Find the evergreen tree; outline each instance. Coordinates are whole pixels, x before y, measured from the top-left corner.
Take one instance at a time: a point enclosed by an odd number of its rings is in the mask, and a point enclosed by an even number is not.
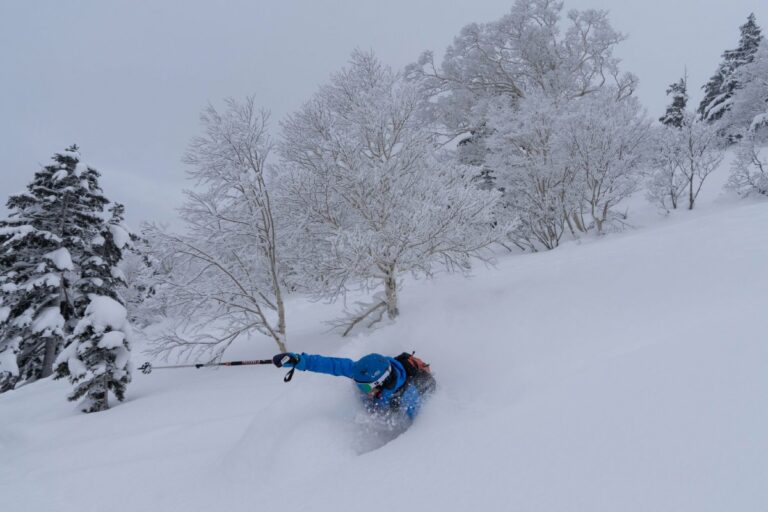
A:
[[[0,220],[0,391],[10,390],[20,383],[50,376],[60,360],[63,345],[72,346],[74,337],[82,338],[88,335],[87,322],[97,331],[106,332],[104,308],[94,306],[94,299],[105,298],[120,306],[117,290],[123,280],[117,266],[129,235],[121,225],[123,208],[120,204],[112,208],[112,219],[107,223],[102,217],[104,208],[109,202],[100,189],[98,171],[81,163],[78,148],[74,146],[54,155],[52,163],[36,173],[26,192],[12,196],[7,203],[10,214],[7,220]],[[95,356],[82,359],[86,371],[100,376],[109,366]],[[117,349],[117,335],[110,335],[107,340],[97,342],[101,348]],[[127,372],[127,342],[122,341],[126,353],[121,353],[117,372]],[[131,376],[119,374],[122,388],[112,387],[119,398]],[[116,308],[110,307],[107,312],[115,313]],[[111,319],[108,325],[120,323]]]
[[[687,88],[687,74],[677,82],[670,85],[666,92],[668,96],[672,95],[672,101],[666,110],[666,114],[658,119],[663,125],[671,127],[680,128],[682,127],[688,99]]]
[[[119,400],[123,400],[126,386],[131,380],[129,363],[131,331],[123,301],[116,290],[125,286],[125,280],[118,266],[122,258],[123,249],[129,244],[130,236],[122,226],[124,207],[117,203],[111,208],[112,218],[90,242],[86,249],[81,266],[81,277],[76,285],[77,297],[76,308],[80,319],[67,340],[67,345],[56,360],[56,378],[68,377],[75,387],[68,399],[75,400],[87,396],[81,408],[85,412],[96,412],[108,409],[108,391],[112,391]]]
[[[0,280],[6,317],[0,329],[0,352],[12,351],[15,355],[15,367],[10,361],[10,354],[5,354],[0,372],[0,386],[3,390],[12,389],[18,381],[30,381],[51,375],[53,362],[74,322],[75,307],[72,286],[76,276],[76,268],[73,262],[78,260],[84,251],[84,245],[102,222],[98,215],[108,201],[102,195],[98,183],[99,172],[79,163],[79,152],[75,145],[53,157],[54,162],[36,173],[26,192],[11,197],[6,204],[11,213],[8,219],[0,221]]]
[[[486,165],[485,160],[488,149],[486,144],[488,136],[486,125],[482,124],[480,128],[471,131],[468,137],[460,141],[457,146],[457,159],[461,164],[479,167],[480,171],[474,178],[475,182],[480,189],[488,191],[496,189],[496,177],[494,171]]]
[[[750,14],[746,23],[740,27],[740,38],[738,47],[733,50],[726,50],[722,56],[723,60],[719,66],[717,71],[703,87],[705,92],[704,97],[699,106],[698,111],[702,119],[711,122],[719,120],[731,107],[733,94],[741,85],[736,71],[742,66],[751,62],[762,38],[760,27],[756,23],[755,14]]]
[[[750,138],[750,133],[754,133],[768,127],[768,41],[764,40],[753,57],[752,62],[741,67],[738,72],[738,79],[742,85],[734,94],[732,107],[722,121],[723,125],[734,139],[743,137]]]

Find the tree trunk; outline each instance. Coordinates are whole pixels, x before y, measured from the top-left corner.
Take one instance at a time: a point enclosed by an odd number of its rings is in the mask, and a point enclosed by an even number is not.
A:
[[[694,167],[692,163],[690,171],[691,173],[689,181],[689,210],[692,210],[694,206],[694,200],[695,202],[693,188],[694,190]]]
[[[602,235],[603,233],[603,226],[604,220],[595,216],[593,216],[594,221],[595,223],[596,231],[598,235]]]
[[[384,280],[386,292],[386,303],[388,318],[393,319],[399,315],[399,311],[397,301],[397,283],[394,269],[392,269]]]
[[[282,296],[281,290],[276,277],[273,273],[274,285],[274,291],[278,316],[278,322],[276,342],[280,352],[287,352],[286,343],[286,319],[284,302]]]
[[[285,339],[285,333],[283,332],[281,333],[276,333],[278,334],[275,338],[275,340],[278,346],[279,352],[287,352],[287,349]]]
[[[584,223],[580,215],[576,212],[572,213],[572,218],[577,228],[580,232],[585,233],[587,232],[587,230],[584,226]]]
[[[82,411],[88,413],[105,411],[109,409],[108,398],[109,389],[107,384],[108,376],[106,373],[101,376],[96,378],[91,384],[87,394],[88,400],[88,407]]]
[[[45,378],[51,376],[53,373],[53,364],[58,354],[60,339],[56,336],[51,336],[46,339],[45,345],[45,349],[40,378]]]

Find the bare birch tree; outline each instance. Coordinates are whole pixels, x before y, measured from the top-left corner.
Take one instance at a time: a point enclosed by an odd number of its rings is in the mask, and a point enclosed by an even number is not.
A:
[[[267,132],[269,112],[257,110],[251,97],[241,103],[232,99],[226,100],[227,110],[221,114],[211,105],[200,115],[205,134],[193,139],[183,161],[190,166],[189,177],[195,181],[197,189],[187,192],[187,199],[181,211],[188,230],[183,234],[174,234],[156,227],[148,232],[169,270],[163,288],[170,296],[169,307],[180,315],[181,322],[154,343],[154,352],[165,355],[220,357],[235,339],[257,332],[273,339],[281,352],[286,350],[286,322],[276,226],[270,197],[265,180],[266,162],[273,145]]]
[[[725,154],[721,138],[716,127],[697,118],[692,114],[686,114],[680,133],[679,142],[681,163],[680,167],[686,183],[688,209],[692,211],[699,193],[706,179],[721,163]]]

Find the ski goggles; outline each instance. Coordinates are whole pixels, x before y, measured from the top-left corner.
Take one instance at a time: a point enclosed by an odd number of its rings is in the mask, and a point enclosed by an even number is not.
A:
[[[359,389],[364,393],[368,394],[379,388],[390,375],[391,373],[391,366],[376,380],[372,382],[368,382],[364,383],[355,381]]]

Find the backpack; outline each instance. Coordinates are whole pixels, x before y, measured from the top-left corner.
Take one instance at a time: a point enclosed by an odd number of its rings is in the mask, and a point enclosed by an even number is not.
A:
[[[402,365],[406,373],[406,384],[410,383],[414,385],[422,395],[430,393],[436,388],[436,382],[431,373],[430,365],[414,355],[416,352],[410,353],[404,352],[394,358]],[[403,390],[407,386],[403,386]]]

